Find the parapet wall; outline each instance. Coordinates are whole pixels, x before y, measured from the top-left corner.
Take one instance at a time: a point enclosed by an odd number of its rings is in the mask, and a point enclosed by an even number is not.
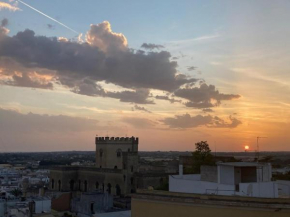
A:
[[[98,144],[138,144],[139,142],[139,141],[138,137],[134,138],[136,137],[96,137],[95,139],[95,143]]]

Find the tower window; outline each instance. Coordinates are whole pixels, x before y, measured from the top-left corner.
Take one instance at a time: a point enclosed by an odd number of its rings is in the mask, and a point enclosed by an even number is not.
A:
[[[99,152],[100,156],[101,158],[103,155],[103,150],[101,148]]]
[[[122,153],[120,149],[118,149],[117,152],[117,157],[121,157],[121,153]]]

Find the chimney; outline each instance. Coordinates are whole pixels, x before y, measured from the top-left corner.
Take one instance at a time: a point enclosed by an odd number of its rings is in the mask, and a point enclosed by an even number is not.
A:
[[[182,176],[183,174],[183,164],[179,164],[179,176]]]
[[[42,187],[40,188],[39,189],[39,196],[42,197],[44,196],[44,188]]]

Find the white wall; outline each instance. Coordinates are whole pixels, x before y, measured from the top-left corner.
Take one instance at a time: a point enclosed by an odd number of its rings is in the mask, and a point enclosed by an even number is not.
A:
[[[187,175],[174,175],[175,178],[182,179],[191,180],[200,181],[201,179],[201,175],[199,174],[189,174]]]
[[[230,166],[218,165],[219,169],[218,169],[220,173],[219,178],[219,180],[220,184],[233,185],[235,184],[235,180],[234,179],[235,175],[234,171],[234,167]]]
[[[188,180],[186,177],[188,175],[186,175],[182,177],[178,176],[169,176],[169,191],[172,192],[192,193],[201,194],[209,194],[230,195],[234,195],[235,193],[235,186],[233,185],[227,185],[210,182],[192,180],[189,176]]]
[[[35,201],[35,213],[40,213],[44,212],[49,213],[51,212],[51,200],[42,200],[38,201]]]
[[[290,181],[278,180],[276,182],[278,186],[278,193],[280,197],[290,197]]]
[[[239,186],[240,189],[239,190],[241,196],[257,197],[270,198],[278,198],[278,187],[277,183],[273,182],[261,182],[257,183],[240,183]]]

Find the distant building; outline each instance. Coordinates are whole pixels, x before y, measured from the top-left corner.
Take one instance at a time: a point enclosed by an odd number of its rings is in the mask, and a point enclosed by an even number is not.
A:
[[[78,191],[87,192],[99,190],[115,195],[126,195],[136,191],[136,181],[134,175],[138,170],[138,138],[132,137],[120,137],[96,137],[95,141],[96,147],[96,167],[80,167],[76,166],[58,167],[53,168],[50,172],[50,180],[49,189],[55,191]]]
[[[201,166],[201,174],[196,174],[184,175],[182,171],[183,167],[184,166],[180,165],[180,175],[173,175],[169,177],[169,191],[172,192],[195,193],[195,194],[234,195],[250,197],[258,197],[271,198],[286,197],[290,197],[290,182],[284,181],[271,181],[272,175],[272,169],[271,164],[265,163],[234,162],[230,163],[218,163],[217,166]]]
[[[51,202],[50,198],[44,197],[29,197],[24,200],[20,199],[9,199],[11,200],[5,199],[0,200],[0,217],[5,216],[12,217],[17,216],[22,217],[29,217],[31,212],[32,212],[32,214],[51,213]]]
[[[83,194],[79,197],[73,199],[72,201],[71,208],[71,212],[75,213],[78,217],[89,217],[97,213],[103,213],[108,211],[112,209],[113,205],[113,198],[111,194],[100,192],[92,192],[90,193],[85,193]]]
[[[52,168],[50,172],[50,178],[49,189],[53,191],[59,191],[66,192],[70,191],[77,192],[90,192],[98,190],[114,195],[120,196],[123,195],[127,195],[135,192],[137,188],[147,188],[151,186],[155,188],[161,186],[168,178],[168,173],[162,173],[151,171],[153,172],[148,171],[140,173],[139,170],[139,160],[138,149],[139,139],[134,137],[95,137],[96,151],[96,166],[64,166]]]

